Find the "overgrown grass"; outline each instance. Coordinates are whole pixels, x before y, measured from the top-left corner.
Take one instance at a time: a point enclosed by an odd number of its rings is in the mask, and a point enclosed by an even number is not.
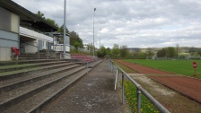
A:
[[[137,113],[137,95],[136,91],[137,91],[136,87],[129,81],[125,81],[125,92],[126,98],[131,110],[133,113]],[[141,110],[140,108],[141,113],[159,113],[159,112],[149,100],[143,95],[141,95]]]
[[[137,89],[130,81],[126,80],[125,83],[125,93],[126,99],[128,103],[130,108],[133,113],[137,113]],[[141,113],[159,113],[159,112],[147,98],[143,95],[141,95]],[[121,64],[117,62],[116,63],[114,59],[114,62],[127,73],[136,73],[135,71],[129,68],[128,67]]]
[[[198,65],[197,70],[196,68],[197,77],[201,79],[201,61],[199,60],[144,60],[130,59],[126,59],[125,61],[133,63],[135,63],[150,67],[166,71],[178,74],[180,74],[193,77],[194,73],[194,68],[192,66],[192,62],[196,61]]]

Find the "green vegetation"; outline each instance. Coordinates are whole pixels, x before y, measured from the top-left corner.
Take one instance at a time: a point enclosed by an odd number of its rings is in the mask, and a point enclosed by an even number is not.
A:
[[[126,99],[132,112],[135,113],[137,113],[137,92],[136,94],[137,90],[136,87],[129,81],[125,81],[125,91]],[[141,95],[141,112],[144,113],[159,113],[159,112],[147,98],[143,95]],[[135,71],[119,63],[115,62],[115,63],[127,73],[135,73]]]
[[[193,70],[192,64],[193,60],[146,60],[129,59],[125,60],[125,61],[133,63],[135,63],[150,67],[166,71],[178,74],[180,74],[193,77],[194,73],[194,68]],[[197,61],[198,66],[196,70],[197,72],[197,77],[200,78],[201,78],[201,61],[197,60],[196,63]]]
[[[137,98],[137,92],[136,94],[137,90],[136,87],[129,81],[125,81],[125,90],[126,98],[131,110],[133,113],[137,113],[137,100],[136,96]],[[159,113],[159,112],[149,100],[143,95],[141,95],[141,113]]]

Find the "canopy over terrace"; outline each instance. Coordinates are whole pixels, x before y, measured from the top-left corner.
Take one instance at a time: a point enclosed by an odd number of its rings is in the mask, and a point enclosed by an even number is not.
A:
[[[37,29],[44,32],[52,32],[57,30],[57,27],[52,25],[48,23],[42,18],[41,18],[29,11],[23,7],[10,0],[0,0],[0,6],[20,16],[20,26],[29,26],[33,28]]]

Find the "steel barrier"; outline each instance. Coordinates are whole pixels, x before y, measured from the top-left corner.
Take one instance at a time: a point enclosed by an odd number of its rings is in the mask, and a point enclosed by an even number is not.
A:
[[[112,71],[114,75],[114,91],[115,89],[116,91],[118,82],[119,70],[122,74],[122,104],[126,103],[125,102],[124,84],[124,80],[126,78],[124,78],[125,76],[134,84],[137,89],[137,113],[140,113],[141,103],[141,93],[149,100],[150,100],[153,105],[161,112],[159,113],[170,113],[170,111],[169,111],[161,104],[152,96],[139,84],[133,79],[123,70],[111,60],[110,61],[109,65],[110,71]]]

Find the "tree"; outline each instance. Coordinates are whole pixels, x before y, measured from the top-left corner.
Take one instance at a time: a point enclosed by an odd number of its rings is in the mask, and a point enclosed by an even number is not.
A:
[[[118,44],[114,44],[113,48],[112,49],[112,57],[119,57],[120,55],[119,45]]]
[[[87,50],[91,51],[90,52],[91,54],[93,50],[93,46],[94,47],[92,43],[88,43],[90,44],[87,44]]]
[[[197,53],[201,56],[201,49],[199,49]]]
[[[111,49],[108,47],[106,50],[106,55],[112,56],[111,55]]]
[[[81,48],[83,48],[83,42],[81,38],[79,36],[75,31],[71,31],[70,33],[69,31],[70,43],[72,45],[76,44],[74,43],[79,43],[78,47]]]
[[[139,52],[138,57],[138,58],[142,59],[146,59],[147,57],[147,53],[143,52]]]
[[[35,14],[41,18],[45,19],[44,14],[41,12],[39,11]]]
[[[53,20],[49,18],[48,19],[47,17],[46,22],[58,28],[58,24]]]
[[[168,47],[167,49],[166,56],[170,58],[172,58],[176,57],[176,55],[177,53],[175,48],[173,47]]]
[[[163,48],[157,52],[157,57],[166,57],[166,48]]]
[[[57,32],[59,33],[63,33],[63,25],[59,27]],[[67,27],[66,28],[66,33],[69,34],[69,31]]]
[[[59,27],[57,32],[63,35],[63,25]],[[58,37],[60,38],[59,43],[63,43],[62,44],[64,43],[64,39],[63,36]],[[66,26],[66,35],[69,35],[69,31]]]
[[[149,59],[150,58],[154,55],[154,53],[151,48],[148,48],[146,52]]]
[[[124,45],[120,47],[120,56],[122,57],[126,57],[129,53],[126,45]]]
[[[74,46],[76,50],[76,52],[78,52],[78,48],[80,45],[80,43],[79,42],[75,42],[74,45]]]
[[[106,55],[106,48],[103,46],[101,46],[99,50],[97,52],[97,56],[101,58],[104,58]]]
[[[37,16],[43,19],[48,23],[58,28],[58,24],[52,19],[48,18],[46,19],[43,13],[39,11],[36,13]]]

